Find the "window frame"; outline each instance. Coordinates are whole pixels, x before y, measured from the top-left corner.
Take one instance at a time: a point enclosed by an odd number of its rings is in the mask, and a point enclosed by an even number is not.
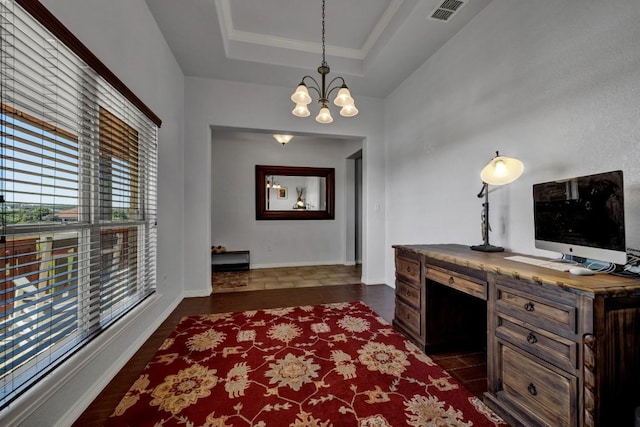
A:
[[[73,139],[77,144],[77,221],[62,223],[47,221],[32,223],[2,224],[0,235],[18,238],[27,236],[44,236],[75,235],[75,259],[72,267],[78,276],[65,276],[67,281],[77,280],[75,302],[70,309],[75,312],[73,333],[51,344],[47,356],[31,358],[28,362],[8,371],[11,378],[21,371],[38,370],[38,377],[16,382],[10,393],[6,393],[4,375],[1,383],[0,410],[6,410],[7,406],[31,386],[64,363],[74,352],[87,345],[103,331],[128,314],[139,304],[155,292],[157,282],[156,273],[157,251],[156,199],[157,191],[157,140],[161,120],[145,105],[39,2],[24,0],[11,0],[2,3],[3,11],[11,15],[13,8],[19,7],[44,27],[44,31],[29,22],[25,28],[40,37],[53,37],[70,52],[90,68],[83,69],[83,76],[76,68],[75,57],[72,64],[74,75],[70,77],[65,90],[78,78],[94,84],[92,93],[86,94],[80,90],[69,97],[77,96],[81,101],[73,116],[78,130],[77,134],[53,125],[33,115],[31,110],[2,95],[0,112],[5,115],[9,112],[17,120],[35,127]],[[113,158],[137,158],[133,177],[124,187],[132,188],[128,203],[137,211],[134,218],[105,218],[98,214],[100,209],[100,174],[99,169],[101,145],[100,126],[95,124],[103,107],[130,134],[136,134],[134,155],[130,150],[120,156],[115,149]],[[104,283],[103,270],[108,263],[120,277],[114,279],[121,288],[108,311],[103,311],[99,303],[96,318],[95,297],[100,301]],[[127,233],[128,241],[122,237],[126,250],[126,259],[119,253],[106,263],[102,261],[103,245],[113,241],[113,237],[105,238],[104,233]],[[44,295],[50,279],[46,279],[48,283],[43,289],[36,285],[35,300],[44,299],[55,311],[53,295]],[[14,267],[7,267],[5,254],[4,285],[15,276],[7,276]],[[20,67],[11,68],[18,61],[8,62],[1,65],[19,74]],[[14,25],[13,21],[2,27],[3,35],[14,36],[7,29]],[[54,260],[47,268],[46,273],[55,272],[58,267]],[[69,108],[65,98],[53,108]],[[0,319],[4,325],[8,316],[4,310]],[[0,181],[13,183],[13,176],[8,181],[3,173]],[[12,138],[3,134],[2,145]],[[42,89],[34,82],[34,93]],[[9,293],[15,291],[17,284],[13,283]],[[5,88],[4,74],[0,90]],[[12,348],[3,344],[2,351]],[[62,75],[59,80],[63,82],[68,77]],[[138,137],[144,133],[144,142]],[[6,307],[6,298],[1,305]],[[36,46],[45,49],[49,46]]]

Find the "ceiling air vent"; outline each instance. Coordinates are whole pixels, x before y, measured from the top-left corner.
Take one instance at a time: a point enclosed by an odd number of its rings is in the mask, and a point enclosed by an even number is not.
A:
[[[434,9],[429,18],[442,21],[447,21],[451,19],[455,13],[461,9],[468,0],[444,0],[439,6]]]

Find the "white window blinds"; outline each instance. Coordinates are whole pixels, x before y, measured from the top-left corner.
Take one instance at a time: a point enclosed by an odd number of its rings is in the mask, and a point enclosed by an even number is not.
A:
[[[70,354],[79,348],[153,292],[156,285],[156,204],[157,130],[159,123],[138,105],[128,92],[115,88],[109,74],[106,79],[78,55],[78,46],[69,47],[21,6],[38,2],[2,1],[0,5],[0,373],[0,405],[4,406],[58,365]]]

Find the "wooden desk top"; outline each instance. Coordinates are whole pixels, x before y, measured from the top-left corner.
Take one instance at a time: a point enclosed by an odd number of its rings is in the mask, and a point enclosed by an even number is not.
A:
[[[543,285],[559,287],[574,293],[594,297],[598,295],[613,296],[625,296],[640,295],[640,278],[600,273],[590,276],[579,276],[566,272],[562,272],[506,259],[505,257],[516,255],[522,255],[537,258],[534,256],[509,252],[495,252],[491,253],[471,250],[468,246],[456,244],[428,244],[424,245],[393,245],[393,247],[443,261],[470,268],[507,276]]]

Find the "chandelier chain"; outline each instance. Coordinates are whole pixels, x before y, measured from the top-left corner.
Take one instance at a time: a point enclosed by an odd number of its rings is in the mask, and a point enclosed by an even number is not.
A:
[[[323,0],[322,3],[322,66],[327,66],[325,52],[325,0]]]

